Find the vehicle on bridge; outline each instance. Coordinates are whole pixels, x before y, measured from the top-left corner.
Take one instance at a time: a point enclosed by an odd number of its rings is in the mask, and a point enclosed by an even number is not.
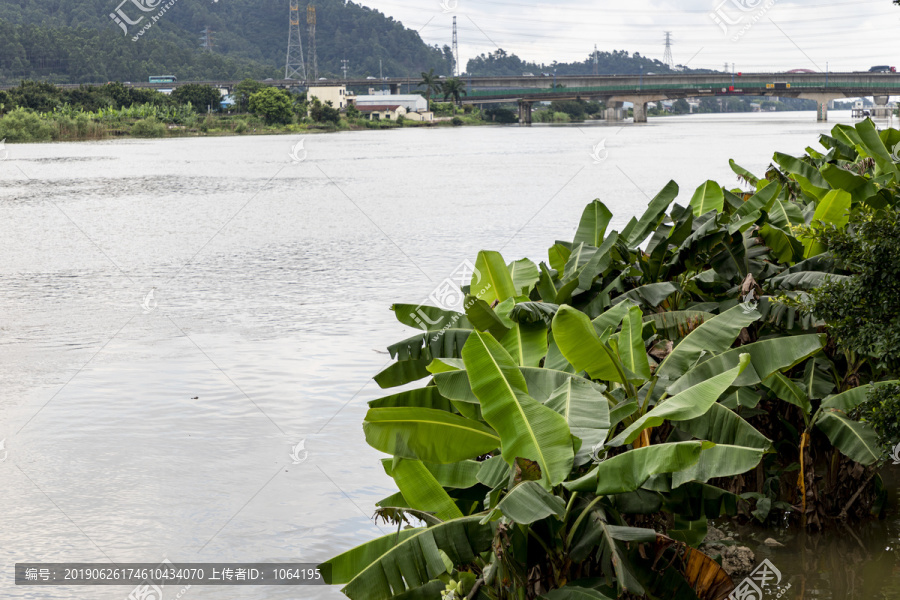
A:
[[[168,75],[161,76],[149,76],[149,83],[153,84],[157,84],[176,83],[178,79],[174,76]]]
[[[897,71],[896,66],[891,66],[883,65],[881,66],[874,66],[870,68],[869,72],[874,73],[896,73]]]

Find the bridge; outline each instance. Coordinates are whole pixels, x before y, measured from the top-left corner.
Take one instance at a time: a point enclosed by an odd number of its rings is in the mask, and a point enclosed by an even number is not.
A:
[[[791,73],[695,74],[575,76],[461,77],[466,82],[467,95],[462,98],[462,103],[475,104],[515,102],[519,105],[520,123],[531,124],[532,107],[535,102],[569,99],[599,100],[607,106],[606,119],[612,121],[625,119],[625,103],[633,104],[634,123],[646,123],[648,103],[664,100],[725,96],[765,96],[816,100],[818,121],[827,121],[829,102],[843,98],[872,97],[877,106],[886,106],[891,95],[900,95],[900,73]],[[420,79],[407,77],[378,79],[338,79],[303,82],[295,80],[266,80],[259,83],[285,88],[345,85],[350,88],[382,87],[394,93],[406,92],[415,93]],[[240,81],[180,81],[173,84],[129,83],[125,85],[140,88],[169,89],[192,83],[209,85],[231,91]],[[60,85],[64,88],[78,88],[81,84]],[[4,90],[16,86],[0,86]]]

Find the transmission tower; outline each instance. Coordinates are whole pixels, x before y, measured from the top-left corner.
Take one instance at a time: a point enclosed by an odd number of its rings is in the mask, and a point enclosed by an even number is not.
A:
[[[299,79],[303,81],[307,80],[306,62],[305,64],[300,25],[299,8],[299,0],[291,0],[290,5],[289,38],[287,52],[285,79]]]
[[[672,33],[667,31],[665,34],[665,51],[663,59],[663,63],[667,65],[670,69],[674,69],[674,61],[672,51]]]
[[[593,56],[593,73],[595,76],[599,75],[599,54],[598,49],[596,43],[595,45]]]
[[[454,65],[453,71],[456,77],[460,77],[459,61],[460,63],[458,39],[457,18],[455,15],[453,19],[452,45],[452,49]]]
[[[342,66],[343,78],[346,82],[348,76],[349,66],[349,60],[345,59],[341,59]]]
[[[212,29],[208,25],[201,32],[200,41],[201,39],[201,47],[208,52],[212,52],[214,46],[213,33]]]
[[[310,63],[308,71],[312,79],[318,79],[317,53],[316,34],[316,7],[310,4],[307,9],[307,18],[309,42],[310,46],[309,59]]]

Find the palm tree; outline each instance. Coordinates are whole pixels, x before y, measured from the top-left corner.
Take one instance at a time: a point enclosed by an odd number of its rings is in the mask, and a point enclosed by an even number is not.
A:
[[[448,98],[452,97],[458,106],[461,102],[461,97],[467,95],[466,84],[459,77],[454,77],[443,82],[441,89],[445,102]]]
[[[430,110],[430,101],[432,94],[440,91],[441,87],[441,82],[438,76],[435,75],[433,67],[428,73],[424,72],[421,72],[422,80],[417,87],[425,87],[425,95]]]

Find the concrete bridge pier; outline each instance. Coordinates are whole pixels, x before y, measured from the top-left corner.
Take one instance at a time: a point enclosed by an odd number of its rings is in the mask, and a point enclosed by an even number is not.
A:
[[[620,101],[607,100],[606,103],[605,117],[606,121],[617,122],[625,119],[624,103]]]
[[[663,99],[658,96],[635,96],[626,99],[634,104],[634,108],[633,109],[634,123],[647,123],[647,104],[650,102],[655,102]]]
[[[844,95],[826,94],[820,94],[808,93],[806,94],[800,94],[798,97],[802,99],[808,99],[815,100],[817,104],[817,122],[828,122],[828,104],[832,101],[843,96]]]
[[[520,100],[518,104],[519,110],[519,124],[528,126],[532,125],[532,112],[533,102]]]

